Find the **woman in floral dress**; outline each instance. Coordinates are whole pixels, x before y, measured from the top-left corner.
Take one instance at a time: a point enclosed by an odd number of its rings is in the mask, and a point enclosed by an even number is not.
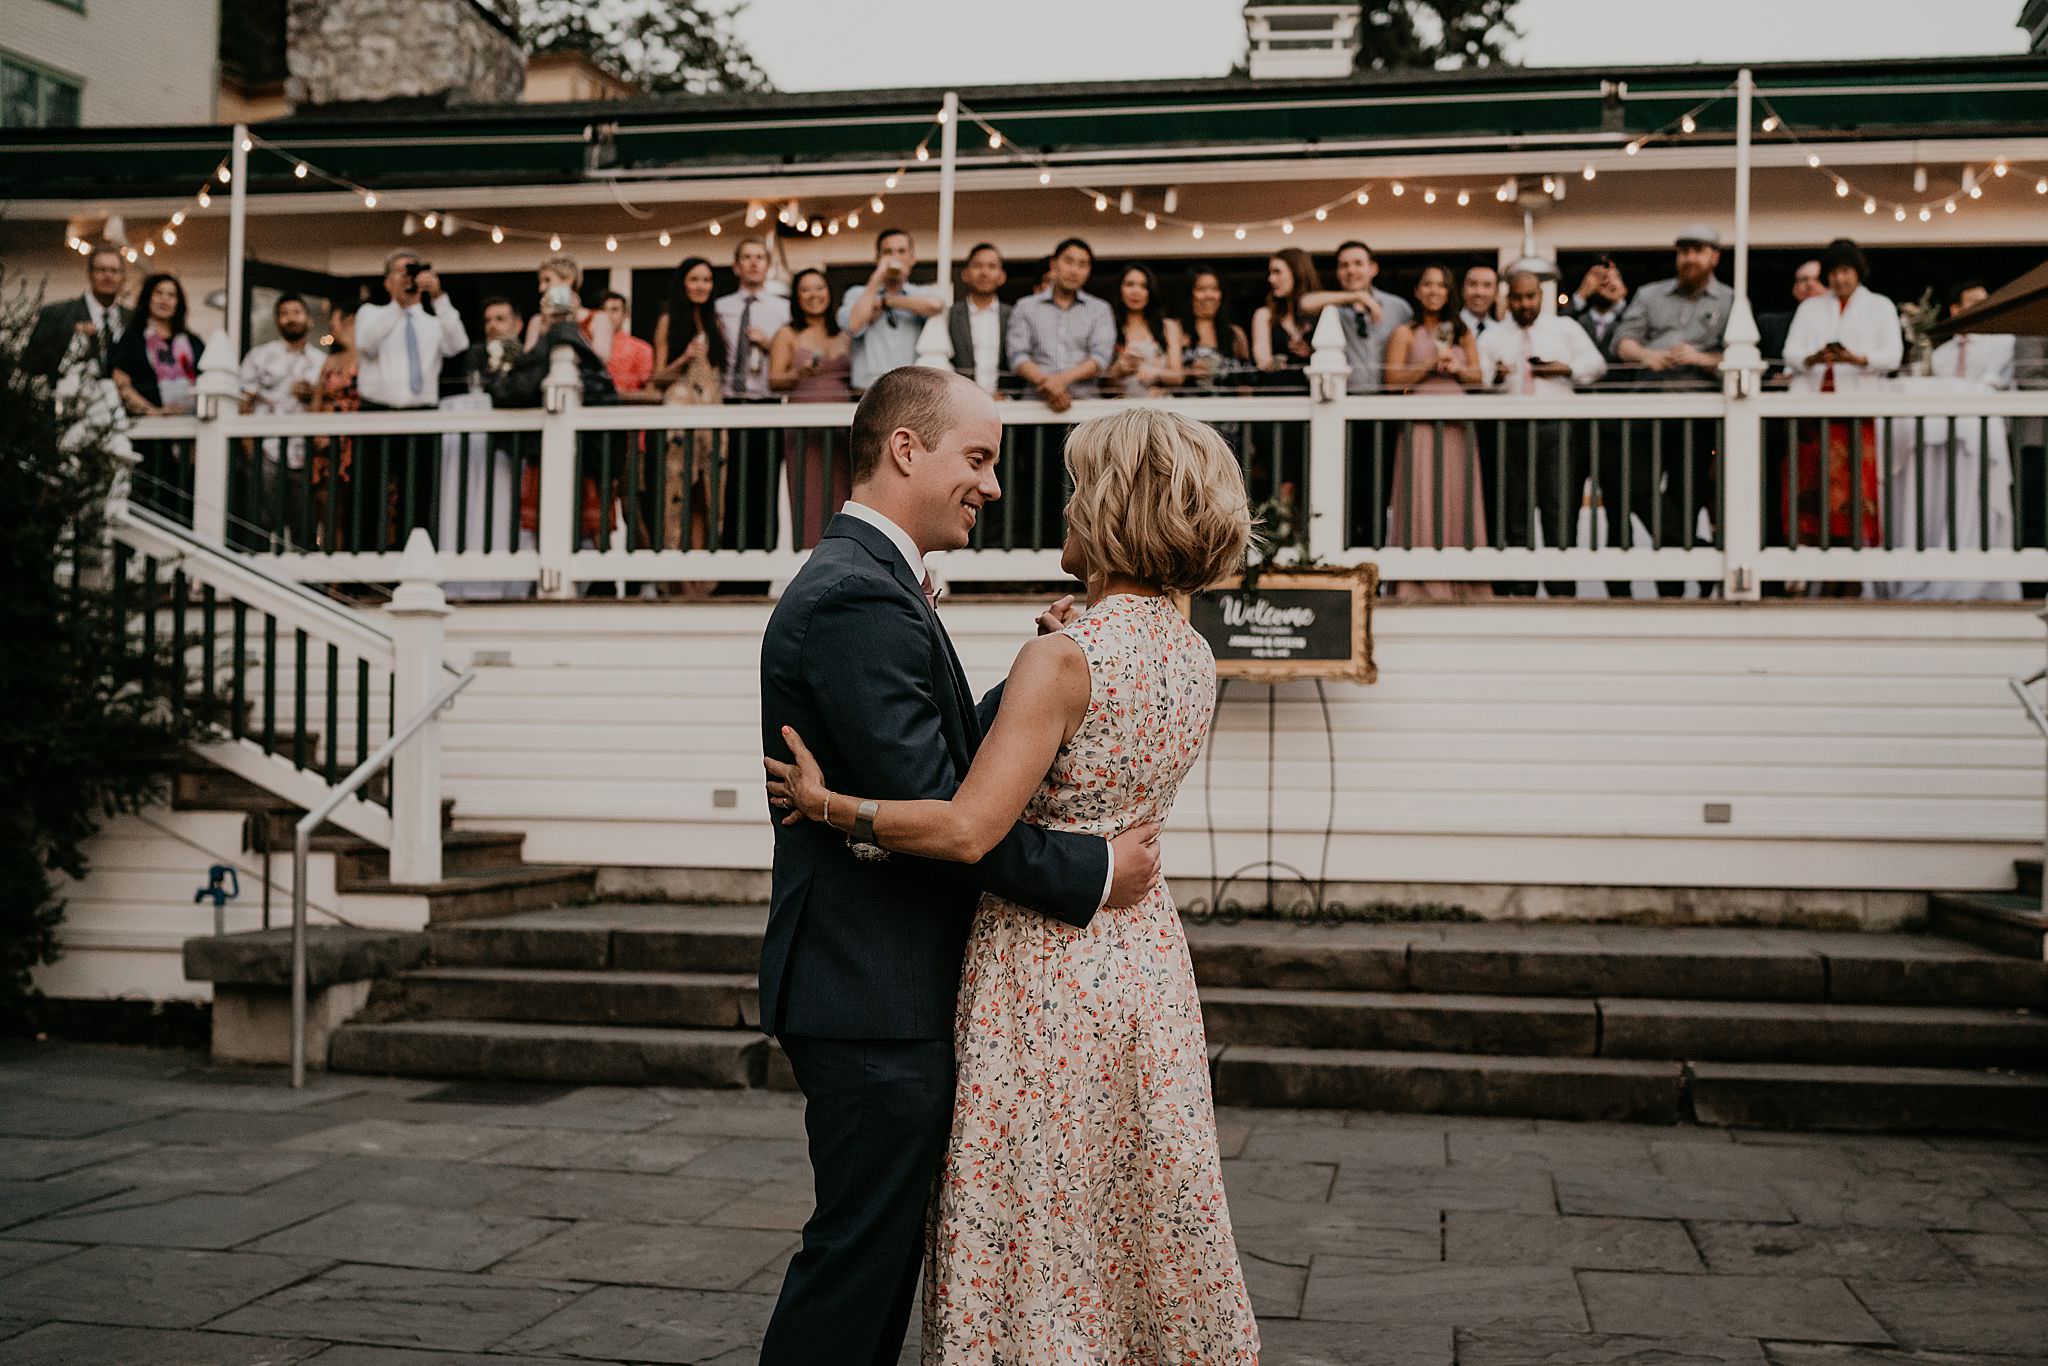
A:
[[[1256,1363],[1259,1341],[1225,1205],[1199,1003],[1183,930],[1163,881],[1136,907],[1101,909],[1084,930],[984,896],[967,947],[956,1026],[957,1079],[952,1132],[931,1222],[923,1343],[926,1364],[1091,1362],[1103,1366]],[[873,831],[882,848],[958,862],[975,862],[1017,821],[1108,836],[1165,817],[1208,735],[1216,687],[1212,653],[1176,608],[1172,597],[1241,570],[1251,522],[1237,460],[1213,429],[1174,414],[1141,409],[1078,425],[1065,450],[1074,485],[1062,568],[1088,585],[1088,608],[1021,651],[991,731],[952,801],[879,801]],[[829,792],[800,736],[786,730],[795,763],[769,763],[771,797],[801,818],[851,830],[862,796]]]

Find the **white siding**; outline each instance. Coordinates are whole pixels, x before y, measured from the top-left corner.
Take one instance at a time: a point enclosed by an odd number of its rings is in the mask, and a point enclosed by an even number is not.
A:
[[[2005,688],[2006,676],[2038,665],[2041,628],[2029,609],[1792,604],[1722,605],[1400,607],[1377,613],[1378,685],[1328,684],[1337,789],[1329,877],[1339,881],[1863,889],[2010,886],[2010,860],[2040,841],[2043,752]],[[450,660],[463,667],[477,650],[509,652],[510,667],[489,667],[447,717],[445,775],[462,823],[525,829],[530,859],[652,867],[765,868],[771,843],[759,798],[757,644],[769,610],[762,605],[597,604],[464,605],[450,619]],[[1268,796],[1265,689],[1233,683],[1207,760],[1183,791],[1167,842],[1168,870],[1183,878],[1209,875],[1212,816],[1223,871],[1264,856]],[[1314,686],[1296,683],[1279,691],[1273,786],[1278,858],[1313,871],[1320,863],[1332,771]],[[958,602],[944,611],[977,688],[1000,678],[1034,613],[1030,604]],[[1705,803],[1731,804],[1729,824],[1705,824]]]
[[[218,88],[217,51],[219,5],[213,0],[84,0],[83,10],[49,0],[0,0],[0,48],[81,83],[81,121],[87,126],[156,126],[212,122]]]

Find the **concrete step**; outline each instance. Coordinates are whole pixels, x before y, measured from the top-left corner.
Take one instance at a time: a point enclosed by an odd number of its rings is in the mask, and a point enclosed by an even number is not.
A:
[[[1226,1045],[1213,1067],[1215,1098],[1218,1104],[1302,1108],[1353,1108],[1399,1112],[1490,1115],[1675,1124],[1683,1117],[1683,1066],[1676,1062]]]
[[[523,831],[466,831],[444,830],[442,837],[442,864],[444,875],[450,877],[465,874],[522,867]],[[376,844],[344,834],[314,837],[311,848],[336,854],[337,880],[344,891],[359,883],[389,881],[390,852]]]
[[[437,1020],[412,1022],[348,1024],[335,1031],[328,1060],[333,1069],[353,1072],[590,1084],[701,1086],[722,1088],[760,1086],[769,1081],[769,1041],[755,1030],[673,1029],[615,1025],[572,1025],[503,1021]]]
[[[1207,1036],[1214,1044],[1636,1059],[1925,1064],[1931,1066],[2048,1066],[2048,1018],[2023,1010],[1748,1002],[1547,998],[1402,992],[1313,992],[1204,987],[1201,992]]]
[[[757,979],[751,974],[641,972],[605,969],[552,969],[438,966],[414,970],[381,986],[373,1007],[383,1019],[487,1020],[657,1026],[676,1028],[737,1028],[759,1025]]]
[[[395,883],[379,879],[338,881],[337,886],[345,895],[380,895],[423,896],[428,899],[430,925],[505,915],[525,910],[550,909],[585,898],[594,890],[597,874],[595,868],[551,865],[521,865],[452,875],[432,884]]]
[[[1766,1128],[1933,1131],[2048,1135],[2048,1075],[1906,1067],[1828,1066],[1752,1063],[1698,1063],[1688,1069],[1694,1117],[1702,1124]]]
[[[1936,931],[1999,953],[2040,962],[2048,945],[2048,917],[2043,916],[2039,896],[2016,893],[1941,893],[1930,898],[1930,923]]]
[[[758,971],[766,908],[743,906],[688,906],[625,903],[593,905],[432,926],[436,959],[441,964],[630,970],[752,973]]]
[[[1598,1006],[1593,1001],[1527,997],[1434,994],[1421,992],[1323,992],[1204,987],[1200,990],[1206,1033],[1212,1043],[1287,1047],[1593,1057],[1599,1052]]]
[[[1783,1063],[1860,1064],[1951,1068],[2048,1066],[2048,1019],[2028,1011],[1910,1006],[1633,1000],[1603,1000],[1599,1003],[1602,1057]]]

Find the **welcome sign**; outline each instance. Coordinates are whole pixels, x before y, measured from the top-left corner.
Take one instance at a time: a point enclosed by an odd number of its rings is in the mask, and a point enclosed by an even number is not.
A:
[[[1293,570],[1262,573],[1251,587],[1215,587],[1192,595],[1187,605],[1190,621],[1209,643],[1217,662],[1218,677],[1273,682],[1307,678],[1342,678],[1370,684],[1377,676],[1371,653],[1370,609],[1378,573],[1373,565],[1337,570]]]

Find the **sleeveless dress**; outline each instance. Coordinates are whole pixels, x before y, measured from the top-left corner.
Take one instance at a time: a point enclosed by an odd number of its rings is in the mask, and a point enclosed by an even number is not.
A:
[[[1392,471],[1388,545],[1427,548],[1487,546],[1485,504],[1477,448],[1464,422],[1413,422],[1401,434]],[[1489,584],[1405,580],[1392,585],[1397,599],[1448,601],[1481,600],[1492,597]],[[1409,357],[1410,364],[1433,368],[1443,346],[1431,328],[1415,326]],[[1463,394],[1466,386],[1457,378],[1431,371],[1410,391],[1419,394]]]
[[[824,529],[851,495],[851,453],[840,433],[818,428],[791,429],[785,436],[784,472],[796,534],[793,542],[798,549],[814,548],[822,538]],[[845,403],[853,400],[850,385],[850,349],[823,355],[799,344],[794,353],[799,369],[816,360],[819,368],[801,377],[787,395],[788,403]]]
[[[1225,1203],[1200,1006],[1186,942],[1170,893],[1160,885],[1139,906],[1101,910],[1083,931],[985,895],[966,952],[956,1025],[957,1081],[952,1132],[930,1227],[922,1352],[925,1365],[1084,1363],[1099,1366],[1254,1363],[1260,1345]],[[1088,712],[1022,816],[1039,827],[1110,835],[1167,815],[1209,732],[1217,683],[1211,650],[1166,598],[1108,596],[1065,629],[1085,653],[1092,678]]]

